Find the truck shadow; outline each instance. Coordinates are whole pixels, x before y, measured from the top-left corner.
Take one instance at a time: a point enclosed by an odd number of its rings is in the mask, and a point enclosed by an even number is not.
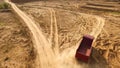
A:
[[[83,65],[84,68],[108,68],[108,64],[104,57],[99,53],[99,51],[94,48],[93,47],[91,55],[88,62],[86,63],[79,60],[77,60],[78,64]]]

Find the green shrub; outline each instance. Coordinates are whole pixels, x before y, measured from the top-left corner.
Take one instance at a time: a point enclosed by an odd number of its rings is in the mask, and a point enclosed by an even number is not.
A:
[[[0,9],[9,9],[10,7],[11,6],[7,3],[4,2],[0,4]]]
[[[5,24],[2,22],[0,22],[0,26],[3,26]]]
[[[110,12],[115,15],[120,15],[120,12]]]

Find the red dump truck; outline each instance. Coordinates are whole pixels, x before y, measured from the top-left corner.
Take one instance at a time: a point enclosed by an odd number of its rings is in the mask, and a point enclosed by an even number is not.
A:
[[[84,37],[83,35],[83,38],[76,52],[76,53],[75,57],[79,60],[86,62],[88,62],[88,60],[90,56],[92,48],[92,44],[94,39],[94,37],[89,35],[85,35]]]

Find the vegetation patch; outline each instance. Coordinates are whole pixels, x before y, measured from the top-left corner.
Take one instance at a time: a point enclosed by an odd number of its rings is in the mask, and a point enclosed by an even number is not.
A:
[[[0,22],[0,26],[3,26],[5,24],[2,22]]]
[[[0,9],[9,9],[10,7],[11,6],[7,3],[4,2],[0,4]]]
[[[120,15],[120,12],[110,12],[115,15]]]

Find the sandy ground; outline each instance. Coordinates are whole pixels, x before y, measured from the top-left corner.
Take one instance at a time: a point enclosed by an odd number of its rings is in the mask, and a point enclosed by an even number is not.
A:
[[[70,43],[71,43],[70,46],[75,45],[78,41],[76,40],[80,40],[81,35],[89,33],[93,30],[88,28],[91,28],[98,23],[95,21],[97,21],[96,17],[93,17],[89,15],[88,16],[84,14],[77,12],[66,10],[60,9],[56,9],[56,8],[54,9],[50,7],[51,8],[47,7],[42,7],[38,5],[36,7],[36,3],[42,3],[40,2],[36,2],[32,4],[35,4],[35,6],[31,5],[31,2],[29,6],[29,4],[30,3],[23,5],[21,5],[20,8],[26,12],[30,17],[36,21],[36,24],[39,24],[42,29],[42,30],[49,39],[51,36],[51,31],[56,32],[54,29],[55,29],[54,26],[55,26],[55,22],[57,22],[56,26],[57,25],[58,32],[57,32],[59,36],[58,35],[59,39],[59,47],[60,45],[62,49],[62,45],[67,42]],[[50,16],[53,15],[54,17],[53,13],[50,12],[52,12],[51,9],[56,13],[55,15],[55,19],[58,21],[55,21],[53,17]],[[53,24],[53,31],[51,28]],[[69,47],[68,45],[65,47]],[[70,41],[75,41],[73,42]],[[26,6],[27,4],[28,6]]]
[[[76,10],[77,7],[75,3],[74,5],[72,4],[77,2],[75,2],[71,3],[71,2],[66,5],[63,5],[67,3],[61,2],[53,1],[55,2],[36,2],[28,3],[20,5],[18,5],[22,10],[26,12],[29,16],[32,19],[36,21],[36,24],[40,25],[41,28],[44,33],[46,37],[47,35],[48,40],[50,40],[52,44],[52,47],[55,53],[56,57],[56,61],[55,66],[57,63],[58,67],[62,68],[66,67],[73,68],[77,68],[82,67],[87,68],[98,67],[103,64],[106,64],[106,61],[101,57],[102,58],[98,60],[103,63],[94,63],[96,62],[95,58],[100,57],[99,53],[98,55],[97,53],[95,57],[91,57],[93,58],[92,60],[94,61],[90,61],[90,64],[81,64],[75,60],[74,55],[78,45],[76,47],[76,45],[81,39],[84,34],[90,34],[92,32],[93,28],[97,25],[99,21],[96,16],[87,15],[82,13],[80,13],[76,11],[71,11],[74,10]],[[105,68],[108,65],[104,65]],[[98,28],[100,25],[99,23]],[[68,56],[65,55],[68,54]],[[93,53],[94,54],[97,52]],[[69,10],[70,8],[71,10]],[[60,66],[61,65],[63,66]]]
[[[120,66],[120,42],[120,29],[120,15],[119,10],[120,10],[118,2],[104,2],[100,1],[100,2],[95,1],[91,3],[95,3],[104,4],[103,6],[99,5],[99,6],[88,4],[90,2],[86,1],[38,1],[36,2],[30,2],[18,4],[17,5],[20,9],[24,11],[31,19],[35,21],[34,23],[42,28],[39,29],[42,30],[43,33],[46,38],[50,43],[51,45],[51,49],[53,50],[54,54],[55,57],[51,60],[51,58],[47,58],[45,61],[45,59],[48,55],[53,53],[51,53],[46,51],[49,48],[45,48],[46,46],[43,47],[43,51],[45,51],[46,56],[46,57],[42,56],[43,53],[41,53],[42,54],[38,56],[41,57],[41,60],[40,60],[42,68],[48,67],[51,68],[51,63],[47,61],[53,61],[54,58],[55,62],[55,63],[52,64],[56,67],[63,68],[111,68],[119,68]],[[101,25],[102,24],[98,25],[99,20],[98,17],[92,15],[94,15],[101,16],[104,20],[105,18],[105,24],[103,29],[102,30],[102,31],[96,40],[93,46],[94,47],[90,58],[89,63],[84,63],[76,60],[74,56],[77,48],[81,39],[84,34],[89,34],[92,32],[93,28],[100,29],[96,27],[100,27]],[[7,68],[14,68],[12,67],[17,66],[17,68],[27,68],[28,65],[28,68],[35,68],[30,65],[30,64],[34,63],[35,57],[36,56],[34,52],[33,51],[33,47],[31,44],[30,36],[28,32],[27,36],[22,36],[29,41],[25,42],[23,41],[21,42],[17,42],[24,46],[25,45],[23,48],[20,46],[18,44],[14,44],[14,48],[16,45],[18,45],[16,48],[17,50],[15,54],[16,56],[17,54],[19,55],[14,57],[17,58],[22,57],[18,54],[23,55],[21,61],[20,59],[16,59],[11,60],[11,63],[13,63],[14,64],[10,64],[10,58],[9,60],[10,57],[7,57],[7,62],[9,63],[4,63],[6,62],[6,58],[1,59],[1,65],[4,68],[5,64],[10,67]],[[11,56],[11,59],[12,59],[13,55],[9,55],[13,53],[14,56],[14,52],[11,52],[16,50],[10,50],[12,51],[8,51],[7,56]],[[4,30],[0,31],[1,32],[6,32],[6,34],[11,33],[9,30]],[[24,26],[19,27],[18,29],[17,27],[14,29],[22,30]],[[37,54],[41,54],[39,53],[42,52],[42,49],[35,48],[40,52]],[[12,27],[17,25],[18,24],[14,23],[16,25],[8,26],[12,28],[13,29]],[[4,52],[0,52],[5,56],[2,57],[6,57],[6,53],[5,55]],[[4,33],[0,33],[2,37],[4,37]],[[111,6],[115,6],[113,7],[107,7],[106,4]],[[82,13],[92,14],[91,15],[87,15]],[[28,52],[30,51],[31,52],[32,50],[32,55]],[[113,8],[117,9],[117,11],[113,11],[115,10]],[[28,47],[26,47],[26,42],[28,45]],[[44,64],[48,63],[47,62],[49,63],[45,66]],[[16,33],[15,35],[10,35],[12,36],[16,36]],[[98,30],[96,34],[98,33],[99,32]],[[21,36],[20,34],[20,38],[21,40]],[[11,47],[14,49],[12,45]],[[26,52],[26,48],[28,49]],[[26,57],[27,59],[23,59]],[[7,19],[9,18],[4,17]],[[25,31],[26,33],[28,30]],[[9,36],[8,38],[5,39],[9,39]],[[6,43],[1,42],[4,44]],[[24,33],[24,30],[23,32],[21,33]],[[18,37],[20,33],[17,36]],[[15,40],[16,42],[18,41],[16,40]],[[29,60],[26,60],[28,59],[29,57]],[[25,64],[22,63],[25,62]],[[25,50],[24,52],[22,51]]]
[[[28,31],[29,31],[28,28],[21,23],[23,21],[21,21],[15,16],[14,15],[12,12],[0,12],[0,68],[34,68],[34,60],[32,59],[35,59],[35,55],[34,50],[31,39],[30,34]]]
[[[120,53],[119,50],[120,45],[119,40],[120,42],[120,35],[119,37],[120,33],[120,12],[118,11],[110,11],[102,10],[102,11],[100,10],[88,8],[89,9],[84,8],[80,8],[81,13],[82,12],[86,12],[86,13],[100,16],[106,19],[105,25],[101,33],[96,41],[95,48],[99,50],[100,54],[104,56],[107,61],[110,68],[119,68],[120,66],[120,61],[119,56],[120,58],[119,53]],[[119,2],[110,2],[100,3],[96,2],[99,4],[106,4],[110,6],[115,6],[114,8],[118,9],[119,11],[120,9],[118,6],[120,6],[118,3]],[[105,6],[107,5],[103,6],[100,6],[101,7],[106,8],[110,8]],[[97,7],[95,8],[100,7],[98,6],[94,6]]]
[[[68,1],[64,2],[60,1],[60,2],[55,1],[53,2],[46,2],[42,1],[40,2],[35,2],[27,3],[20,5],[20,8],[26,12],[28,14],[42,27],[43,31],[46,35],[46,36],[50,38],[50,26],[51,22],[50,13],[50,9],[53,8],[56,13],[57,24],[58,30],[58,40],[59,40],[58,44],[59,48],[59,52],[66,51],[66,49],[71,47],[75,45],[81,38],[84,34],[90,33],[92,26],[96,25],[94,19],[88,17],[90,16],[82,16],[76,13],[79,12],[96,15],[103,17],[106,20],[105,25],[101,33],[97,39],[94,45],[93,45],[97,53],[93,51],[93,55],[92,53],[93,59],[91,60],[91,64],[94,64],[93,68],[99,67],[99,65],[104,65],[102,66],[106,68],[106,66],[111,68],[115,68],[120,67],[119,64],[119,45],[119,39],[120,41],[119,34],[120,30],[119,29],[120,24],[119,23],[120,18],[119,17],[119,12],[114,12],[105,11],[101,9],[103,11],[99,11],[95,9],[91,9],[83,8],[81,7],[86,6],[86,2],[70,2],[72,1],[66,2]],[[119,10],[117,3],[117,2],[106,3],[112,5],[116,4],[117,6],[114,8],[117,8]],[[69,62],[69,57],[65,58],[65,56],[62,57],[66,59],[68,59]],[[105,59],[106,60],[102,62],[101,59]],[[91,67],[93,66],[91,65],[90,67],[88,64],[88,68]],[[101,6],[106,9],[107,7]],[[70,63],[66,62],[68,65],[69,67],[69,64]],[[87,22],[85,25],[84,23],[87,21]],[[101,1],[100,5],[102,3]],[[94,65],[97,64],[99,64],[98,65]],[[79,4],[80,3],[82,4]],[[101,55],[103,56],[100,56]],[[101,58],[98,58],[99,57]]]

